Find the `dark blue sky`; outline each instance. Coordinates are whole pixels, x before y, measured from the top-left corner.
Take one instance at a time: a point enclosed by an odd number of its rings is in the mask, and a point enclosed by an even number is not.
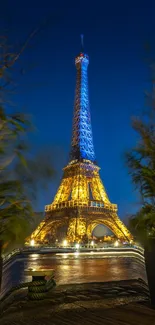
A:
[[[21,62],[27,72],[19,82],[20,86],[18,101],[25,110],[33,115],[37,130],[33,138],[34,145],[39,146],[54,147],[54,152],[58,152],[58,172],[60,177],[62,168],[67,161],[70,145],[76,71],[73,58],[80,52],[80,34],[84,33],[85,50],[88,54],[90,59],[89,72],[89,90],[95,150],[98,163],[101,168],[101,176],[111,201],[119,205],[119,214],[123,218],[137,207],[137,200],[123,161],[123,154],[125,150],[135,144],[136,138],[130,124],[130,117],[144,107],[144,91],[148,82],[148,74],[144,59],[145,55],[144,44],[149,41],[154,43],[155,23],[155,2],[147,0],[105,1],[101,0],[91,1],[72,1],[52,0],[37,1],[33,0],[21,1],[6,1],[1,4],[1,23],[9,26],[10,34],[13,40],[22,42],[30,32],[49,17],[49,21],[33,40],[23,55]],[[43,193],[36,209],[43,209],[45,204],[50,204],[59,183],[59,178],[51,186],[49,193]]]

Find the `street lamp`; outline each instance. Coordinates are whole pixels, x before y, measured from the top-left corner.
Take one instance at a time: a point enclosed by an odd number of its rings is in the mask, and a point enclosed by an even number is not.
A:
[[[30,246],[34,246],[35,244],[35,243],[34,239],[31,239],[30,242]]]
[[[80,248],[80,244],[78,242],[75,246],[76,249],[79,249]]]
[[[63,246],[66,247],[68,243],[67,244],[67,240],[64,240],[63,242]]]
[[[118,247],[119,245],[119,243],[117,239],[114,244],[115,247]]]

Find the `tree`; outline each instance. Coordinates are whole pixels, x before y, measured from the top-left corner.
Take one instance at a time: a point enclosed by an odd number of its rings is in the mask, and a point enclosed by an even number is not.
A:
[[[137,118],[132,120],[132,125],[133,129],[138,133],[139,139],[137,145],[128,152],[125,157],[127,166],[136,190],[138,190],[141,198],[142,204],[139,211],[131,217],[130,224],[136,236],[138,236],[142,242],[145,242],[149,236],[155,235],[155,104],[152,100],[152,106],[143,117],[143,119]],[[152,96],[154,96],[154,88],[153,90]]]
[[[151,93],[147,93],[146,96],[148,106],[146,111],[142,118],[133,119],[132,124],[133,129],[137,132],[139,139],[136,146],[132,148],[130,152],[126,153],[126,163],[134,185],[136,189],[139,193],[141,198],[141,205],[139,211],[131,217],[130,222],[131,230],[135,236],[139,239],[144,246],[146,270],[147,274],[152,306],[155,308],[155,277],[154,279],[155,269],[154,259],[155,253],[155,96],[154,77],[152,80],[152,85],[153,85]],[[152,75],[154,75],[154,65],[151,65],[151,69],[153,69]]]
[[[24,242],[25,238],[30,234],[31,228],[34,222],[33,215],[34,215],[33,204],[34,199],[37,197],[37,191],[40,186],[45,188],[52,180],[54,173],[52,165],[52,159],[51,152],[46,154],[42,149],[38,154],[31,153],[27,140],[27,133],[31,131],[32,127],[30,120],[25,114],[17,113],[10,114],[10,99],[14,86],[12,72],[12,68],[17,69],[16,62],[27,45],[27,40],[18,52],[11,46],[11,51],[6,37],[2,37],[0,40],[0,282],[1,284],[2,266],[2,251],[4,247],[9,249]],[[34,35],[34,31],[28,39],[29,40]]]

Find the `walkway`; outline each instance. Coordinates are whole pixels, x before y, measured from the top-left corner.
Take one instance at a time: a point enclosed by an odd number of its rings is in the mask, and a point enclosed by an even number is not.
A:
[[[48,294],[48,296],[46,300],[35,302],[28,301],[25,297],[25,292],[23,291],[13,298],[11,305],[3,305],[3,311],[1,315],[1,325],[7,325],[11,324],[16,325],[53,325],[51,324],[60,325],[90,325],[88,324],[97,325],[101,324],[108,325],[112,324],[121,325],[138,325],[136,324],[146,325],[150,324],[155,325],[155,311],[146,306],[149,304],[149,299],[147,287],[142,281],[134,280],[129,281],[124,281],[105,283],[82,284],[59,286]]]

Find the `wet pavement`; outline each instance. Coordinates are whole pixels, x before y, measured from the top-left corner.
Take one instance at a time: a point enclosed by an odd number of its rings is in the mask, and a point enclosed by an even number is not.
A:
[[[113,324],[124,325],[137,325],[138,323],[142,325],[155,324],[155,312],[149,308],[149,295],[147,286],[143,280],[131,280],[129,281],[118,281],[106,283],[95,283],[58,286],[47,294],[47,299],[40,301],[29,301],[26,296],[26,292],[18,293],[17,296],[13,296],[10,304],[4,305],[1,311],[1,325],[13,324],[16,325],[45,325],[52,324],[73,325],[92,324],[97,325],[101,324],[108,325]]]
[[[90,252],[90,254],[34,254],[20,255],[10,262],[5,264],[3,272],[3,293],[10,288],[20,282],[31,281],[31,278],[24,276],[24,270],[28,268],[38,269],[36,268],[55,268],[55,277],[57,284],[56,288],[50,291],[45,300],[39,301],[29,301],[27,298],[27,289],[22,289],[13,293],[6,299],[0,303],[0,313],[1,325],[13,324],[16,325],[46,325],[50,324],[59,325],[100,325],[98,324],[110,325],[114,324],[119,325],[137,325],[138,323],[142,325],[155,324],[155,312],[149,308],[149,296],[146,278],[144,260],[142,256],[108,256],[106,257],[96,253]]]
[[[25,282],[31,280],[29,277],[24,276],[24,269],[32,268],[36,269],[37,268],[54,268],[56,276],[55,277],[58,285],[63,284],[75,283],[94,282],[100,282],[133,279],[141,278],[146,281],[146,277],[145,268],[144,262],[142,258],[128,257],[129,256],[123,257],[104,257],[100,254],[91,253],[88,255],[74,253],[76,254],[33,254],[17,256],[11,263],[7,263],[4,268],[3,272],[2,293],[21,282]]]

